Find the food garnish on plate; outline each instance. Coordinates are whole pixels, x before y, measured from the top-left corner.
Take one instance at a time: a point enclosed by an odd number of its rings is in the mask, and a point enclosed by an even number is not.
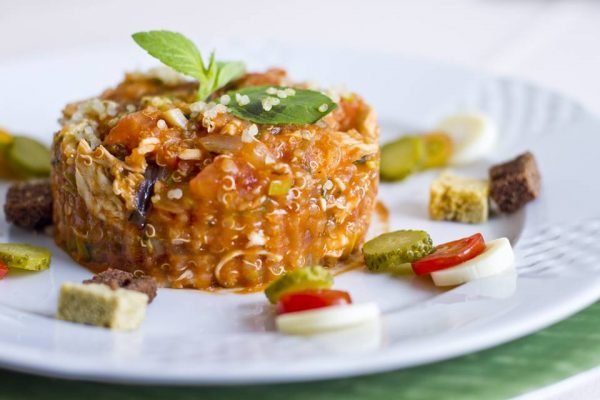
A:
[[[51,254],[45,247],[22,243],[0,243],[0,261],[8,267],[18,269],[32,271],[41,271],[50,268]]]
[[[492,120],[486,115],[482,113],[460,113],[448,116],[439,122],[435,129],[445,133],[451,138],[453,145],[453,150],[449,162],[452,165],[461,165],[471,163],[479,160],[485,157],[493,150],[494,146],[497,142],[498,134],[496,126]]]
[[[94,283],[82,284],[67,282],[61,286],[56,317],[62,320],[89,325],[93,325],[112,329],[128,331],[137,329],[144,320],[148,299],[148,295],[136,291],[118,288],[114,290],[107,285]]]
[[[276,312],[275,325],[281,333],[296,335],[315,335],[350,328],[377,321],[380,316],[379,307],[374,303],[368,303],[354,304],[350,294],[346,291],[330,289],[334,283],[333,278],[326,269],[319,266],[311,266],[298,269],[288,272],[270,284],[265,290],[265,294],[269,301],[276,305]]]
[[[45,145],[30,137],[19,135],[14,135],[5,130],[0,128],[0,178],[14,180],[23,180],[27,179],[49,177],[51,166],[50,160],[51,156],[50,151]]]
[[[153,278],[143,275],[138,270],[135,274],[120,270],[110,268],[81,283],[66,282],[61,285],[56,316],[59,319],[71,322],[107,328],[115,330],[131,331],[139,328],[145,317],[147,305],[153,301],[157,294],[157,283]]]
[[[9,187],[4,205],[4,211],[7,222],[25,229],[29,229],[40,230],[52,224],[52,194],[49,179],[38,180],[19,182],[14,184]]]
[[[502,212],[512,213],[523,207],[524,205],[538,197],[541,189],[541,178],[535,158],[531,152],[526,152],[511,160],[504,163],[492,166],[489,171],[490,181],[490,196],[495,203]]]
[[[507,238],[502,238],[486,242],[481,234],[477,233],[471,236],[428,248],[427,252],[412,253],[409,251],[391,267],[383,269],[370,268],[371,271],[384,272],[397,274],[400,269],[402,274],[413,274],[421,276],[430,275],[435,286],[455,286],[471,281],[500,274],[513,272],[515,259],[511,244]],[[369,260],[368,254],[370,249],[377,248],[383,254],[398,254],[396,247],[386,248],[391,242],[389,238],[393,238],[402,248],[407,249],[419,243],[419,239],[413,235],[407,235],[407,231],[396,231],[372,239],[363,245],[363,254],[365,254],[365,260]]]
[[[396,140],[385,144],[381,150],[381,155],[380,176],[383,181],[400,181],[415,173],[433,168],[444,167],[448,164],[453,153],[453,149],[454,145],[451,138],[446,133],[433,131],[422,135],[409,135],[403,136]]]
[[[512,160],[492,166],[489,170],[489,179],[477,179],[453,175],[447,171],[443,173],[431,184],[430,191],[429,212],[431,219],[476,224],[487,222],[490,207],[488,203],[493,202],[499,212],[506,213],[512,213],[518,210],[539,196],[541,185],[541,178],[535,158],[531,152],[527,152]]]
[[[460,176],[445,172],[433,181],[430,187],[429,216],[434,220],[443,220],[474,224],[478,224],[486,222],[488,218],[489,208],[489,181],[482,179],[477,179]]]
[[[532,152],[527,152],[514,159],[504,163],[492,166],[489,170],[489,180],[472,178],[455,175],[447,171],[443,172],[430,186],[429,214],[431,219],[476,224],[485,223],[488,218],[490,198],[500,212],[513,213],[539,196],[540,188],[540,174]],[[477,162],[491,154],[498,138],[497,127],[486,114],[470,112],[451,115],[441,120],[434,129],[419,135],[405,135],[382,146],[381,152],[380,175],[382,181],[401,181],[413,174],[431,169],[452,166],[460,166]]]
[[[492,151],[498,136],[496,127],[492,120],[484,114],[478,113],[460,113],[448,116],[440,121],[433,130],[417,135],[405,135],[384,145],[381,151],[381,164],[380,171],[381,179],[385,181],[397,181],[402,180],[415,173],[435,168],[450,166],[458,166],[475,162],[485,157]]]
[[[403,273],[407,264],[417,260],[431,253],[433,249],[432,240],[430,236],[427,232],[419,230],[400,230],[382,234],[364,244],[362,251],[366,265],[369,271],[378,272]]]
[[[81,283],[88,284],[104,284],[115,290],[119,288],[124,289],[131,290],[146,294],[148,297],[148,303],[151,303],[157,295],[157,282],[152,278],[139,273],[141,271],[136,271],[136,273],[132,273],[112,268],[106,270],[94,275],[91,279],[85,280]]]

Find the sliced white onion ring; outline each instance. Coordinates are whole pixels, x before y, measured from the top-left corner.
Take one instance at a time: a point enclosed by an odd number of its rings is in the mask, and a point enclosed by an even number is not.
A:
[[[297,335],[311,335],[356,326],[373,320],[379,318],[380,311],[376,303],[364,303],[357,304],[334,306],[327,307],[303,311],[288,313],[277,316],[275,321],[277,329],[283,333]]]
[[[472,259],[453,267],[431,273],[432,280],[436,286],[453,286],[465,283],[474,280],[514,270],[515,256],[509,241],[506,237],[487,242],[484,252]]]
[[[472,113],[467,113],[463,114],[457,114],[446,118],[437,125],[437,129],[447,133],[452,139],[454,146],[454,150],[450,162],[452,164],[464,164],[476,161],[487,155],[493,148],[497,140],[497,130],[494,123],[484,114]]]

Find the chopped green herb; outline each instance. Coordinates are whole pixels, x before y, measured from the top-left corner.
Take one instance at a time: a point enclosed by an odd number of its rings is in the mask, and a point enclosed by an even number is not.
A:
[[[268,195],[273,196],[283,195],[287,194],[292,184],[291,180],[287,179],[283,179],[279,180],[274,180],[270,182],[268,190]]]

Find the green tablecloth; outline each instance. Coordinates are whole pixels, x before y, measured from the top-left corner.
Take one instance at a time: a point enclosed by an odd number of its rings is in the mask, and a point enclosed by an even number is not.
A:
[[[393,372],[364,377],[320,382],[262,386],[224,387],[182,387],[178,388],[120,385],[58,380],[5,371],[0,371],[0,399],[34,399],[89,400],[154,399],[169,400],[201,398],[206,399],[260,399],[268,400],[283,399],[287,400],[306,399],[314,400],[359,399],[424,399],[504,399],[538,389],[596,366],[600,364],[600,302],[567,320],[527,337],[499,347],[445,362]]]

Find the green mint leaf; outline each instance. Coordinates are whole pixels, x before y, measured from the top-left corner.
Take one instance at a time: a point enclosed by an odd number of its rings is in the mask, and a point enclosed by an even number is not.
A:
[[[245,65],[240,62],[217,62],[213,52],[210,57],[208,67],[205,66],[199,51],[193,42],[180,33],[162,30],[158,31],[139,32],[131,35],[135,42],[148,52],[152,56],[156,58],[166,65],[181,73],[194,78],[198,80],[199,84],[198,96],[199,100],[204,100],[217,90],[231,81],[240,77],[245,73]]]
[[[238,79],[244,75],[245,71],[245,64],[242,62],[235,61],[231,62],[217,62],[217,66],[219,67],[219,71],[217,81],[217,88],[223,87],[232,81]]]
[[[278,86],[259,86],[257,87],[250,87],[228,92],[231,100],[228,106],[232,113],[238,118],[261,124],[309,124],[314,123],[335,109],[337,105],[327,96],[317,91],[302,89],[294,89]],[[243,100],[249,100],[248,104]],[[240,103],[239,99],[243,99]]]
[[[181,34],[176,32],[166,31],[150,31],[146,32],[139,32],[132,35],[133,40],[144,49],[152,56],[156,58],[166,65],[181,73],[197,79],[202,87],[206,76],[206,70],[200,53],[194,43]]]
[[[216,86],[218,75],[218,68],[217,64],[215,60],[214,52],[210,54],[209,64],[205,74],[205,80],[200,82],[198,96],[198,100],[203,100],[207,98],[212,93],[217,90]]]

